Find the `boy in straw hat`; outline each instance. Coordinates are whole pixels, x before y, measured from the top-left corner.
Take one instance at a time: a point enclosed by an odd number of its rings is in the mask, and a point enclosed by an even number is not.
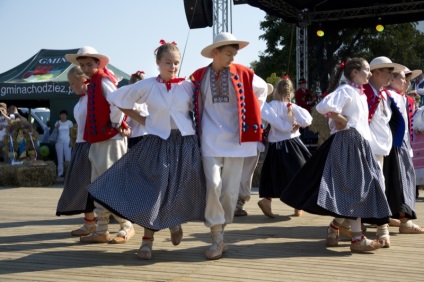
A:
[[[267,93],[267,84],[250,69],[238,64],[233,64],[233,60],[239,50],[247,46],[249,42],[238,40],[232,34],[224,32],[216,36],[212,44],[204,48],[201,53],[204,57],[213,59],[211,64],[197,70],[192,74],[191,79],[195,85],[194,102],[194,120],[197,131],[201,139],[202,158],[207,184],[207,190],[205,216],[205,225],[210,228],[212,244],[205,254],[208,259],[219,259],[226,250],[223,236],[224,226],[232,222],[237,201],[244,158],[257,155],[257,142],[262,140],[263,125],[261,123],[261,109],[266,99]]]
[[[80,66],[84,73],[90,80],[88,87],[87,116],[85,124],[84,140],[90,143],[89,157],[92,166],[91,179],[92,182],[110,167],[126,153],[127,149],[126,136],[129,136],[130,132],[129,128],[123,120],[124,116],[122,112],[115,106],[111,106],[108,101],[111,97],[112,92],[117,88],[117,79],[106,67],[109,61],[108,57],[97,52],[97,50],[89,46],[84,46],[79,50],[77,54],[66,54],[65,58],[72,63]],[[134,235],[134,229],[131,222],[114,215],[120,224],[120,230],[114,239],[110,240],[108,229],[109,218],[111,214],[108,210],[98,203],[95,202],[95,212],[97,215],[97,225],[94,233],[80,238],[81,242],[92,243],[124,243]]]

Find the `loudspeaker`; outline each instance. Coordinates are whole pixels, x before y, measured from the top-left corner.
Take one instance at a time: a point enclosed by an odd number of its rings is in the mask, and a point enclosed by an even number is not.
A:
[[[248,4],[248,0],[233,0],[234,5],[243,4]]]
[[[213,0],[184,0],[184,4],[187,22],[191,30],[192,29],[210,27],[213,25]]]

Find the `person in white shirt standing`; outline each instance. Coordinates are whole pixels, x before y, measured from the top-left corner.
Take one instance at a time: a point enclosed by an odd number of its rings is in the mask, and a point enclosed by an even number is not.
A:
[[[244,158],[257,155],[257,142],[262,140],[263,127],[260,113],[267,96],[267,84],[250,69],[244,66],[232,63],[239,50],[247,46],[249,42],[237,40],[235,36],[229,33],[223,32],[215,37],[212,44],[204,48],[201,53],[204,57],[214,59],[209,66],[198,69],[192,74],[191,79],[196,88],[194,92],[194,118],[197,131],[201,138],[202,159],[205,172],[207,187],[207,192],[205,218],[205,225],[210,228],[212,244],[205,254],[208,259],[219,259],[227,249],[223,233],[225,225],[232,223],[238,196]]]
[[[300,138],[299,128],[304,128],[308,126],[312,123],[312,117],[309,111],[295,104],[290,103],[294,95],[294,90],[293,85],[289,77],[283,77],[278,83],[274,92],[274,100],[269,103],[270,106],[278,115],[292,125],[287,129],[283,131],[276,129],[272,125],[268,137],[269,146],[265,160],[262,169],[259,188],[259,197],[263,198],[257,203],[264,214],[271,218],[275,217],[271,209],[272,198],[280,198],[282,191],[299,170],[311,156],[311,154]],[[302,210],[294,209],[294,216],[301,216]]]
[[[181,224],[190,221],[204,221],[206,190],[198,140],[189,113],[192,102],[193,84],[183,78],[176,78],[180,64],[181,57],[178,47],[173,43],[167,43],[161,40],[162,45],[156,51],[156,61],[160,72],[159,76],[145,79],[133,84],[120,88],[113,93],[111,101],[134,120],[146,125],[147,134],[116,163],[93,183],[87,187],[90,194],[98,201],[102,203],[118,214],[144,227],[144,234],[141,245],[137,254],[138,258],[146,260],[152,258],[152,249],[155,232],[166,228],[170,229],[171,241],[173,245],[179,245],[183,236]],[[150,114],[146,117],[142,117],[134,108],[134,104],[147,104]]]
[[[64,162],[69,162],[71,158],[70,130],[73,126],[72,121],[68,120],[68,112],[65,110],[60,110],[60,119],[55,123],[55,127],[58,131],[58,137],[55,146],[57,157],[57,161],[58,165],[57,170],[59,177],[63,177],[64,173]]]

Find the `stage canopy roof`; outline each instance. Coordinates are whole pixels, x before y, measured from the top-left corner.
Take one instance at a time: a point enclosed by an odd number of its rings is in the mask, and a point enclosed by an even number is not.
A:
[[[294,23],[300,25],[306,24],[307,25],[343,28],[358,27],[372,27],[379,23],[384,24],[393,24],[420,21],[424,20],[424,1],[400,0],[357,0],[353,1],[341,0],[242,0],[240,1],[234,0],[235,4],[247,3],[252,6],[260,8],[270,15],[278,17],[289,23]]]

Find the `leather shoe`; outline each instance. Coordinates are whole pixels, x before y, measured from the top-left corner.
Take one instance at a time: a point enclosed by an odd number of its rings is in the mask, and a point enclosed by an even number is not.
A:
[[[147,239],[149,240],[144,239],[142,240],[142,244],[139,249],[137,255],[138,258],[144,260],[150,260],[152,257],[152,247],[154,239]]]
[[[264,214],[265,215],[271,218],[275,218],[277,215],[272,213],[271,208],[271,201],[264,198],[262,200],[258,201],[258,205]]]
[[[364,236],[362,236],[360,240],[352,240],[350,247],[351,251],[351,252],[358,253],[366,253],[373,252],[377,250],[382,247],[382,245],[376,241],[373,241],[368,239]]]
[[[108,232],[107,232],[104,234],[99,234],[95,232],[87,236],[80,237],[80,241],[86,243],[109,243],[110,241],[110,236]]]
[[[131,228],[125,231],[124,230],[120,230],[113,240],[112,240],[108,243],[113,244],[121,244],[125,243],[135,235],[135,232],[133,227],[131,227]],[[126,235],[121,235],[122,231],[126,232]]]
[[[183,231],[181,227],[181,226],[175,226],[177,227],[170,228],[171,232],[171,241],[174,246],[175,246],[179,245],[182,239],[183,235]],[[178,227],[178,230],[175,229]],[[173,230],[174,228],[175,230]]]
[[[223,253],[224,253],[229,249],[223,241],[219,243],[216,243],[214,242],[209,249],[205,251],[205,256],[210,260],[215,260],[221,258]]]

